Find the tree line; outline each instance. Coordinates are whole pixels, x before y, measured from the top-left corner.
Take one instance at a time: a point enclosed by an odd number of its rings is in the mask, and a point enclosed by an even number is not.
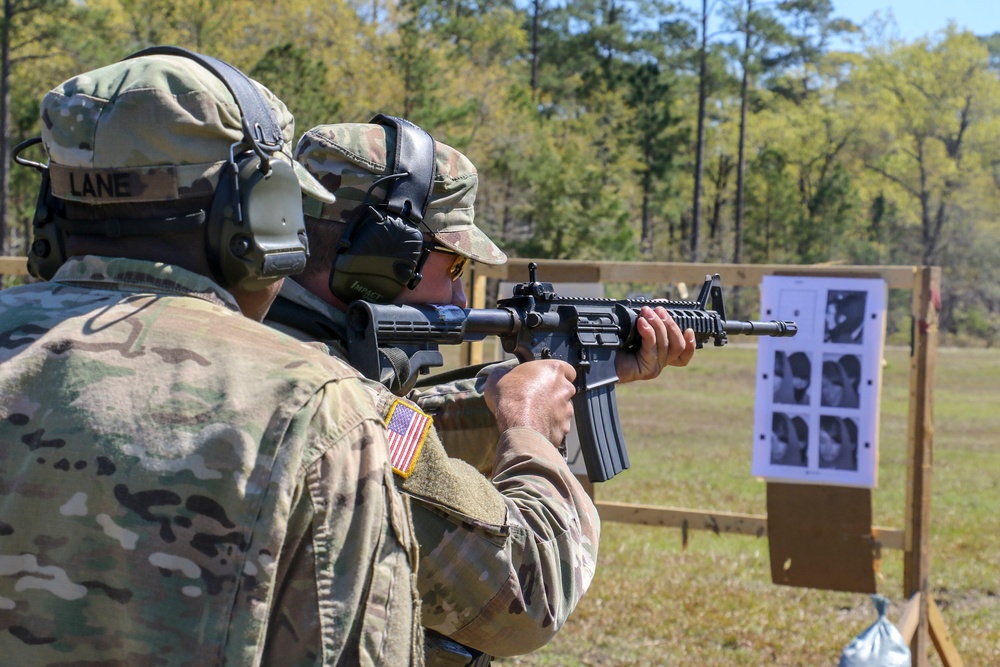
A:
[[[941,328],[970,341],[1000,341],[1000,223],[1000,77],[1000,35],[978,36],[949,27],[915,42],[892,39],[890,25],[873,20],[860,27],[836,16],[830,0],[701,0],[697,7],[658,0],[210,0],[6,0],[0,32],[0,148],[8,156],[12,146],[39,133],[38,106],[44,93],[68,77],[154,44],[177,44],[227,60],[271,88],[294,111],[298,132],[326,122],[365,122],[378,111],[408,118],[468,155],[481,172],[477,222],[513,255],[552,258],[769,263],[932,264],[944,267]],[[23,254],[30,243],[38,174],[3,161],[0,167],[0,254]]]

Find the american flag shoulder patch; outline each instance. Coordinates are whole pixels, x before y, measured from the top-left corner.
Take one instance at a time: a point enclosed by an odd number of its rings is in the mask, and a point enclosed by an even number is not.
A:
[[[390,408],[385,421],[390,451],[391,464],[394,472],[404,478],[408,478],[415,466],[432,424],[432,417],[410,404],[397,399]]]

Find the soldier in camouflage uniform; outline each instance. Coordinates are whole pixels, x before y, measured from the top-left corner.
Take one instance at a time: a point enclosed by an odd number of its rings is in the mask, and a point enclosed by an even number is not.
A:
[[[558,435],[545,439],[526,429],[508,430],[509,424],[500,418],[489,391],[496,382],[504,382],[540,362],[525,364],[502,363],[475,376],[413,392],[408,396],[434,417],[434,425],[411,474],[397,474],[397,483],[411,498],[420,555],[418,586],[422,599],[422,623],[433,631],[465,645],[470,654],[514,655],[528,653],[545,644],[561,627],[588,586],[596,565],[599,519],[594,506],[554,445],[563,439]],[[330,292],[330,279],[337,243],[356,210],[364,200],[385,201],[385,190],[374,182],[392,170],[386,146],[393,146],[395,129],[379,124],[338,124],[314,127],[300,139],[295,156],[338,200],[330,205],[306,195],[304,205],[312,252],[306,271],[284,285],[266,321],[291,334],[325,343],[333,355],[344,357],[346,304]],[[467,259],[498,265],[507,258],[474,223],[474,201],[479,180],[475,168],[463,154],[437,141],[432,195],[423,219],[427,243],[433,244],[416,289],[405,289],[395,302],[467,305],[459,275]],[[687,365],[694,351],[693,331],[684,335],[665,312],[646,311],[641,328],[644,343],[639,354],[624,357],[619,374],[627,380],[652,378],[666,365]],[[428,643],[428,664],[466,664],[455,656],[463,650],[446,642]],[[374,382],[381,412],[400,399]],[[527,415],[546,411],[544,402],[522,402]]]
[[[203,230],[173,232],[176,217],[210,207],[219,169],[243,135],[234,98],[215,75],[186,57],[148,56],[118,63],[72,78],[46,95],[40,108],[53,191],[69,220],[143,219],[151,233],[139,237],[66,234],[68,259],[49,281],[0,291],[0,662],[11,665],[421,665],[423,648],[414,575],[417,551],[407,503],[393,485],[386,429],[357,373],[329,355],[250,319],[261,318],[281,280],[255,292],[218,283],[214,276]],[[70,187],[110,175],[131,179],[129,193]],[[281,101],[260,86],[290,147],[294,121]],[[303,190],[320,200],[333,201],[318,184],[300,174]]]

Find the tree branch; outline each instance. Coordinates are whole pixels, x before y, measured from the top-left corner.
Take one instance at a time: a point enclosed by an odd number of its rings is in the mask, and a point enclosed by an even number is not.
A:
[[[870,170],[880,175],[901,187],[905,191],[909,194],[919,199],[921,193],[910,186],[901,179],[878,166],[865,162],[865,168]]]

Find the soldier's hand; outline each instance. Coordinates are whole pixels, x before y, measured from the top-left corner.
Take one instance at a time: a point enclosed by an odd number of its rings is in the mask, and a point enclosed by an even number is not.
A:
[[[695,334],[691,328],[682,332],[680,328],[663,307],[659,306],[654,309],[648,306],[643,306],[636,324],[641,340],[641,347],[636,352],[619,354],[616,358],[616,369],[620,383],[656,378],[666,366],[686,366],[693,357],[696,347]]]
[[[565,362],[551,359],[533,361],[520,364],[512,368],[500,368],[489,375],[484,389],[487,405],[494,412],[500,433],[510,428],[521,427],[530,428],[540,433],[556,445],[561,444],[571,428],[573,420],[573,409],[571,401],[576,392],[573,382],[577,374],[572,366]]]

